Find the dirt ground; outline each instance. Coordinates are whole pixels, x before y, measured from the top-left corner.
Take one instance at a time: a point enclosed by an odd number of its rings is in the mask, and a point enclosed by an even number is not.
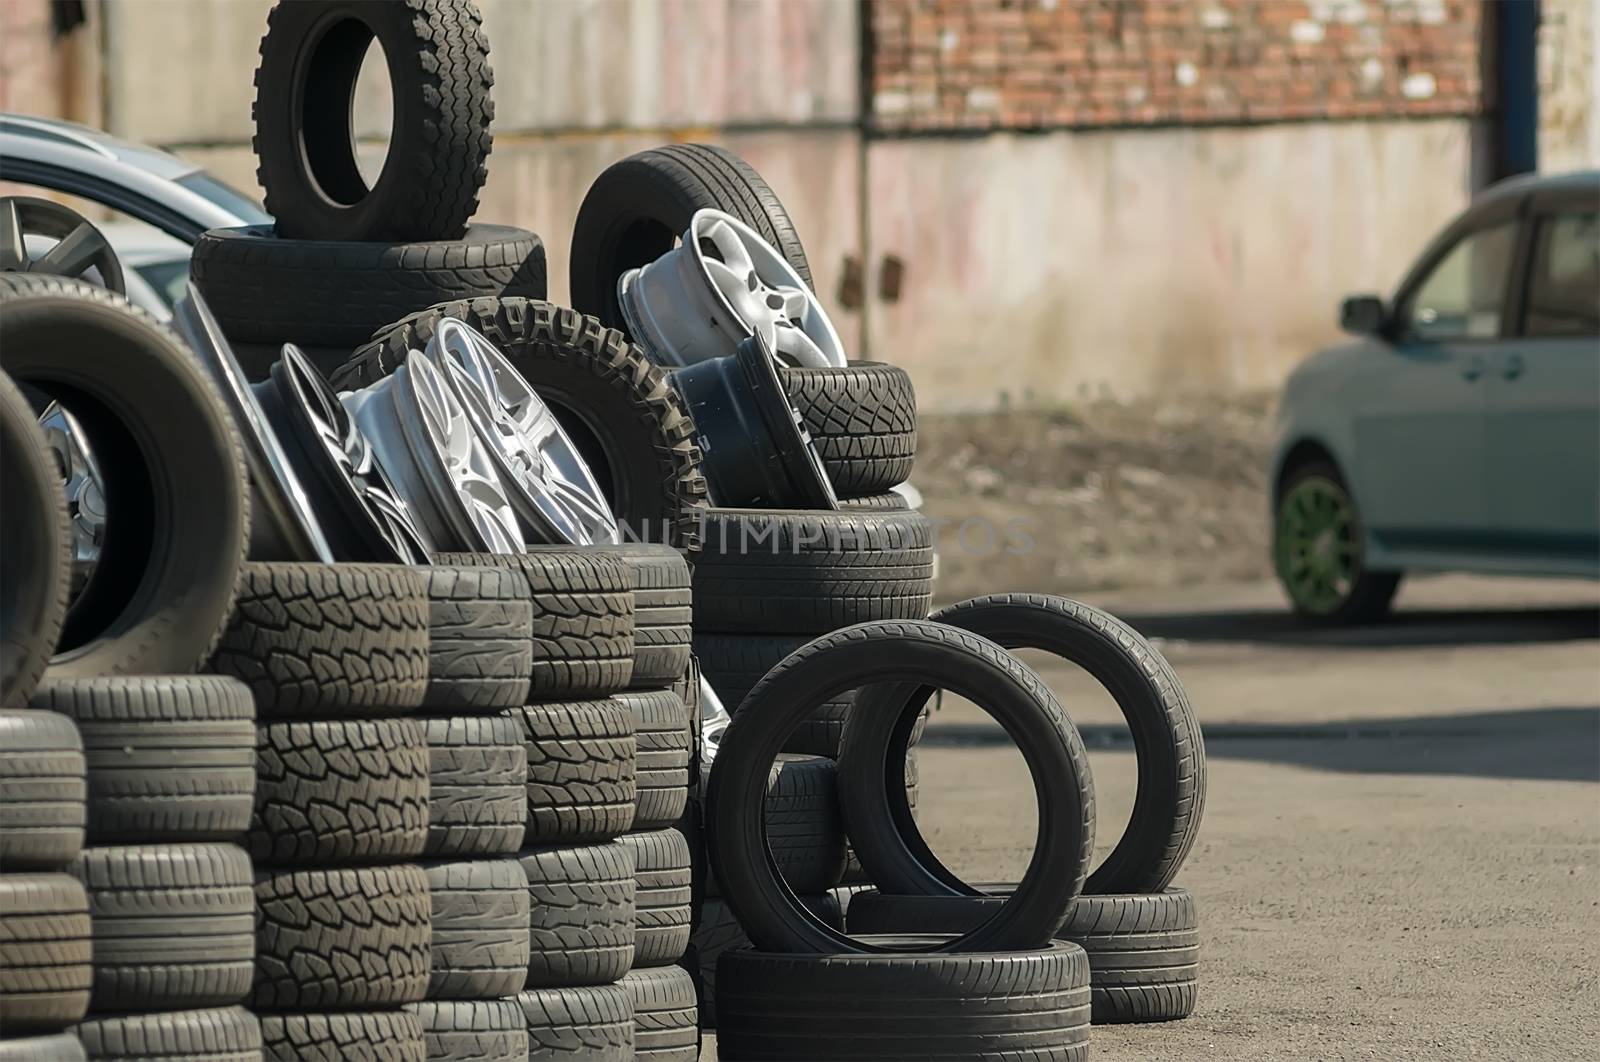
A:
[[[1290,623],[1270,582],[1079,595],[1122,614],[1159,643],[1184,680],[1205,728],[1210,787],[1201,838],[1178,880],[1198,897],[1204,942],[1199,1010],[1183,1023],[1094,1029],[1092,1056],[1100,1060],[1464,1059],[1570,1060],[1600,1058],[1600,593],[1593,585],[1446,577],[1408,582],[1393,622],[1356,631],[1314,632]],[[1033,846],[1032,800],[1015,750],[980,711],[948,701],[921,746],[921,820],[932,845],[952,868],[983,881],[1016,874]],[[1115,842],[1131,805],[1133,758],[1114,707],[1088,680],[1055,665],[1044,672],[1088,742],[1100,811],[1097,845],[1102,854]]]
[[[971,416],[925,416],[920,421],[918,459],[912,478],[940,535],[939,596],[949,600],[1005,589],[1160,587],[1264,577],[1268,572],[1267,463],[1275,398],[1265,394],[1229,398],[1202,396],[1130,403],[1098,402],[1050,413],[1013,411]]]

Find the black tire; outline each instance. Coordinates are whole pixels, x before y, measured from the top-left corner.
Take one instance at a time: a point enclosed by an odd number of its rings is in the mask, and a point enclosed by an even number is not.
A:
[[[31,701],[34,707],[62,713],[75,721],[82,738],[89,782],[88,838],[99,842],[225,840],[241,835],[250,824],[256,765],[253,699],[244,684],[222,676],[141,677],[59,680],[42,686]]]
[[[262,873],[256,879],[257,970],[250,1004],[255,1010],[352,1009],[390,1007],[423,1000],[430,973],[430,907],[426,875],[415,865],[336,870],[308,870]]]
[[[359,1059],[365,1062],[427,1062],[423,1029],[415,1015],[400,1011],[356,1011],[344,1013],[264,1013],[260,1017],[264,1043],[263,1058],[269,1062],[344,1062],[348,1059]]]
[[[432,856],[509,855],[518,852],[527,826],[527,753],[518,712],[508,711],[490,715],[420,719],[429,753],[429,825],[425,853]]]
[[[917,446],[916,400],[910,376],[898,366],[875,362],[852,362],[842,367],[813,368],[779,367],[779,374],[784,388],[813,441],[835,491],[842,499],[878,495],[910,478]]]
[[[957,629],[924,621],[863,624],[823,637],[796,653],[761,681],[724,732],[707,790],[707,841],[712,870],[755,945],[764,949],[847,954],[870,947],[833,931],[805,911],[779,881],[764,846],[764,791],[785,734],[817,704],[841,691],[884,680],[924,683],[972,700],[999,721],[1023,753],[1039,797],[1039,829],[1028,875],[1000,912],[981,928],[948,943],[950,952],[1039,947],[1047,942],[1071,898],[1080,892],[1093,850],[1094,795],[1084,746],[1058,702],[1034,673],[993,642]],[[888,762],[902,764],[917,713],[909,710],[897,714],[853,712],[848,737],[864,756],[873,749]],[[846,825],[875,878],[878,868],[865,858],[876,849],[918,867],[910,846],[926,846],[909,815],[903,771],[885,802],[898,805],[892,828],[883,836],[865,837],[849,819]]]
[[[393,371],[411,348],[423,349],[443,317],[454,317],[478,330],[493,342],[553,409],[609,498],[612,510],[634,538],[693,548],[707,495],[694,426],[666,375],[621,334],[582,314],[539,301],[508,297],[448,302],[400,320],[357,351],[331,382],[340,390],[360,389]]]
[[[1388,614],[1402,578],[1402,572],[1369,570],[1364,563],[1364,532],[1362,518],[1355,501],[1338,468],[1330,461],[1310,459],[1289,472],[1275,496],[1273,557],[1275,573],[1297,616],[1308,622],[1329,626],[1353,625],[1377,621]],[[1332,608],[1313,607],[1296,594],[1285,573],[1288,560],[1281,524],[1285,503],[1295,488],[1311,480],[1321,481],[1342,496],[1350,514],[1350,535],[1357,549],[1354,578],[1345,596]]]
[[[608,984],[620,979],[632,964],[636,937],[635,908],[636,885],[632,849],[618,840],[598,844],[537,847],[524,852],[520,860],[531,896],[531,948],[526,984],[529,988]]]
[[[83,845],[87,820],[85,760],[81,739],[72,721],[50,711],[0,711],[0,866],[9,871],[58,869],[69,863]]]
[[[260,1019],[242,1006],[123,1015],[96,1015],[75,1027],[74,1032],[81,1041],[90,1062],[176,1062],[185,1058],[202,1062],[258,1062],[262,1058],[263,1040]]]
[[[1093,1021],[1097,1024],[1164,1021],[1187,1017],[1196,1003],[1199,953],[1198,919],[1192,895],[1184,888],[1169,888],[1157,894],[1080,896],[1070,907],[1058,931],[1058,938],[1083,947],[1092,967]],[[986,896],[903,896],[864,892],[853,901],[848,927],[852,933],[956,933],[979,924],[997,910],[1009,885],[986,885]]]
[[[0,1062],[88,1062],[82,1043],[72,1032],[52,1035],[28,1037],[10,1037],[0,1040]]]
[[[929,618],[981,635],[1008,649],[1041,649],[1083,669],[1109,693],[1127,720],[1137,759],[1137,795],[1125,833],[1084,884],[1084,891],[1093,894],[1159,892],[1172,882],[1198,836],[1205,801],[1206,779],[1205,751],[1200,725],[1180,680],[1158,651],[1133,629],[1107,613],[1065,598],[1030,594],[1000,594],[968,600],[939,610]],[[841,797],[850,823],[878,814],[863,807],[881,783],[882,765],[846,755],[841,760]],[[909,877],[875,878],[886,889],[909,891]],[[936,865],[928,869],[960,892],[960,880]]]
[[[696,987],[692,975],[677,965],[631,970],[620,980],[633,1002],[635,1058],[640,1062],[694,1062],[699,1058],[700,1044]]]
[[[703,547],[694,570],[694,614],[697,631],[807,634],[875,620],[924,619],[932,603],[933,539],[931,524],[921,513],[707,509]]]
[[[529,961],[530,896],[527,877],[516,859],[504,859],[434,863],[425,865],[430,891],[432,931],[432,967],[427,993],[429,999],[490,999],[514,995],[524,985]]]
[[[531,642],[533,660],[529,696],[539,702],[571,697],[603,696],[626,687],[633,671],[634,621],[630,571],[619,557],[601,550],[536,546],[521,554],[449,553],[434,556],[437,564],[496,568],[522,573],[528,585],[532,609]]]
[[[840,883],[845,867],[845,838],[839,809],[834,762],[825,758],[806,755],[781,754],[769,770],[765,798],[764,825],[766,844],[774,864],[788,888],[798,894],[823,892]],[[722,891],[714,874],[708,876],[707,893],[715,895]]]
[[[996,1062],[1021,1059],[1075,1062],[1088,1059],[1090,1028],[1090,964],[1081,947],[1056,942],[1039,950],[956,954],[775,954],[746,950],[726,951],[719,961],[718,1056],[726,1059],[873,1060],[920,1062],[935,1058]],[[880,938],[887,946],[930,945],[937,937]]]
[[[813,638],[808,635],[721,634],[701,631],[696,633],[694,641],[695,651],[705,673],[730,714],[736,713],[752,688],[776,665]],[[786,738],[783,747],[785,752],[837,757],[845,720],[854,697],[854,691],[847,691],[821,705]]]
[[[253,145],[267,212],[274,216],[280,236],[339,240],[459,239],[476,208],[492,143],[489,126],[494,110],[488,94],[493,78],[479,14],[470,0],[409,0],[402,4],[371,5],[354,0],[320,0],[275,6],[269,14],[255,77]],[[356,79],[374,37],[386,59],[392,91],[392,125],[388,155],[375,187],[368,188],[355,161],[352,119]]]
[[[70,870],[86,887],[93,926],[94,983],[91,1003],[95,1012],[164,1010],[220,1006],[241,1002],[251,989],[254,953],[252,867],[248,853],[231,844],[159,844],[85,848]]]
[[[839,500],[839,509],[847,511],[856,511],[909,510],[911,507],[906,497],[899,493],[890,491],[861,497]]]
[[[64,493],[58,468],[31,406],[9,376],[0,372],[0,482],[4,482],[8,511],[13,514],[6,529],[4,550],[0,550],[0,706],[19,707],[27,702],[54,652],[68,610],[70,586],[71,546]]]
[[[619,839],[633,850],[635,873],[635,947],[632,965],[635,969],[675,963],[682,957],[690,939],[692,886],[691,855],[687,838],[676,829],[663,829],[646,833],[631,833]]]
[[[381,329],[406,315],[449,300],[488,296],[517,296],[542,300],[547,294],[545,249],[538,235],[509,226],[472,224],[459,239],[434,242],[342,242],[331,238],[291,239],[275,236],[270,225],[214,229],[201,233],[192,250],[191,277],[229,339],[274,347],[289,340],[302,347],[343,348],[346,355]]]
[[[457,713],[517,707],[527,703],[533,668],[532,624],[533,610],[527,578],[508,568],[474,565],[436,565],[423,569],[429,593],[429,676],[425,702],[430,710]]]
[[[636,743],[632,710],[618,700],[533,705],[520,709],[528,763],[526,844],[534,845],[606,840],[626,832],[632,826],[636,797]]]
[[[91,923],[87,895],[82,885],[68,874],[52,873],[0,874],[0,1009],[8,1034],[58,1031],[80,1020],[87,1011],[93,977],[91,958]]]
[[[111,521],[95,573],[69,610],[48,675],[55,679],[120,674],[179,674],[193,671],[209,655],[232,608],[248,540],[248,491],[244,458],[235,426],[214,382],[180,338],[120,297],[81,281],[32,274],[4,274],[0,281],[0,366],[17,382],[53,396],[64,394],[98,462]]]
[[[720,899],[708,899],[704,905],[702,918],[693,935],[690,952],[695,960],[699,983],[699,1016],[702,1029],[716,1029],[716,964],[723,952],[751,947],[750,943],[731,908]],[[812,913],[834,927],[843,930],[844,924],[838,902],[831,893],[801,895],[801,900]]]
[[[634,720],[637,747],[635,812],[630,828],[638,832],[664,829],[673,825],[683,816],[688,800],[690,745],[690,722],[686,708],[679,696],[670,690],[629,691],[615,695],[612,699],[628,706]]]
[[[841,877],[841,885],[871,885],[871,878],[857,856],[855,849],[847,835],[845,839],[845,867]],[[911,816],[915,820],[919,795],[918,790],[919,773],[917,755],[914,748],[907,753],[905,772],[905,786],[908,809]],[[919,734],[919,730],[913,730],[913,745]]]
[[[665,688],[682,676],[688,664],[692,632],[692,591],[689,565],[681,553],[668,545],[651,543],[629,543],[604,548],[619,555],[631,572],[634,597],[634,664],[629,686],[638,689]]]
[[[247,847],[262,866],[334,866],[398,860],[420,856],[425,849],[429,825],[429,753],[420,722],[413,719],[288,721],[263,724],[257,728],[257,785]]]
[[[252,563],[245,565],[237,607],[211,660],[211,670],[238,678],[252,688],[259,718],[390,715],[409,711],[423,704],[428,674],[428,602],[425,579],[419,571],[398,565],[286,563]]]
[[[521,1007],[513,998],[468,1000],[430,1001],[408,1005],[406,1010],[417,1017],[423,1028],[428,1062],[524,1062],[528,1057],[527,1031]]]
[[[632,999],[626,989],[618,984],[529,989],[516,996],[527,1024],[530,1062],[567,1059],[573,1062],[633,1062],[634,1056]]]
[[[651,263],[676,245],[696,211],[710,207],[728,213],[751,227],[789,263],[809,287],[813,280],[801,241],[787,212],[764,179],[742,159],[721,147],[703,144],[670,144],[637,153],[608,166],[592,183],[579,209],[574,226],[569,267],[569,288],[573,306],[615,328],[626,329],[617,299],[617,282],[627,270]]]

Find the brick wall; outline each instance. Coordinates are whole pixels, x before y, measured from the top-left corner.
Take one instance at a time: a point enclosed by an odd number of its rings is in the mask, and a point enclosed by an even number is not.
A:
[[[881,133],[1250,122],[1478,114],[1484,107],[1480,52],[1482,10],[1477,0],[868,0],[869,127]]]

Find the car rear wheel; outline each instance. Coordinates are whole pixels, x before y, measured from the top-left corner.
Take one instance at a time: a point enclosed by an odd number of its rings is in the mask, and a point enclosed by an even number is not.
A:
[[[1337,469],[1329,462],[1313,461],[1294,469],[1281,491],[1275,512],[1274,557],[1276,573],[1297,614],[1314,621],[1330,624],[1360,623],[1378,619],[1387,613],[1400,583],[1400,572],[1372,571],[1365,566],[1363,531],[1359,511]]]

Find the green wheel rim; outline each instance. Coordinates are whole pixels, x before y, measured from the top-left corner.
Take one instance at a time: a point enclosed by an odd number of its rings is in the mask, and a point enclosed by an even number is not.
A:
[[[1281,581],[1294,603],[1307,612],[1324,615],[1337,611],[1351,596],[1360,572],[1361,549],[1354,508],[1342,485],[1322,477],[1307,477],[1290,488],[1280,502],[1276,530],[1276,566]]]

